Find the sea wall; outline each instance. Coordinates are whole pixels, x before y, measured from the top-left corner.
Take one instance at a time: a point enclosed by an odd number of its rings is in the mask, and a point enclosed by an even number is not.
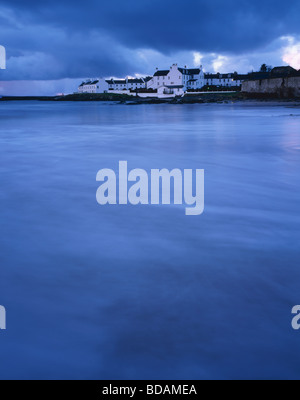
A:
[[[265,96],[275,97],[282,98],[300,98],[300,77],[289,77],[287,78],[277,78],[258,80],[250,81],[246,81],[242,83],[242,92],[251,94],[256,95],[254,94]]]

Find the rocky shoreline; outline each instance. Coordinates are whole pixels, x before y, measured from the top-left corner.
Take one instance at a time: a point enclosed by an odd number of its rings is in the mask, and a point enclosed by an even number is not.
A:
[[[72,94],[64,96],[36,96],[24,97],[20,96],[16,97],[5,96],[0,98],[0,101],[34,101],[79,102],[89,102],[93,101],[104,102],[115,102],[118,104],[132,105],[153,104],[196,104],[219,103],[240,102],[249,100],[264,101],[277,101],[281,103],[283,102],[300,101],[300,98],[282,98],[276,95],[262,94],[253,93],[231,92],[226,93],[222,92],[219,93],[215,92],[206,92],[208,93],[194,94],[190,94],[183,97],[179,97],[166,99],[150,98],[144,98],[136,97],[120,94],[113,94],[109,93],[101,94]]]

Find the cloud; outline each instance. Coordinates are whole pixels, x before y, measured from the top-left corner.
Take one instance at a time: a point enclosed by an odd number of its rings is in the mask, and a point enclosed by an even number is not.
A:
[[[141,1],[133,0],[111,0],[107,2],[100,2],[96,0],[89,0],[74,2],[70,0],[61,1],[53,0],[26,0],[2,0],[3,5],[17,11],[17,17],[28,23],[35,23],[39,20],[48,25],[60,27],[72,32],[100,29],[106,32],[117,41],[126,47],[137,48],[151,48],[164,52],[184,50],[229,51],[248,50],[263,46],[274,39],[287,33],[294,34],[299,32],[299,23],[300,5],[298,0],[290,0],[288,7],[282,7],[282,1],[276,0],[254,0],[250,2],[246,0],[201,0],[186,0],[183,7],[182,0],[145,0]]]
[[[194,66],[196,67],[201,65],[202,63],[202,61],[204,57],[204,55],[203,55],[199,52],[195,52],[193,53],[194,61]]]
[[[286,61],[299,68],[299,44],[300,26],[299,22],[300,4],[299,0],[290,0],[288,7],[283,7],[280,0],[226,0],[186,0],[183,4],[182,0],[129,0],[125,1],[115,0],[104,2],[97,0],[74,1],[42,0],[2,0],[0,8],[0,43],[7,48],[7,70],[1,72],[1,80],[59,80],[64,78],[81,79],[81,77],[118,76],[141,74],[152,74],[156,67],[167,68],[174,62],[183,65],[193,66],[203,64],[206,70],[221,72],[236,70],[244,72],[257,68],[263,63],[276,65]],[[279,39],[288,37],[295,42]]]
[[[52,96],[58,94],[64,93],[65,94],[74,92],[78,84],[78,79],[64,79],[62,80],[50,80],[42,81],[30,80],[22,81],[4,81],[0,82],[0,95],[21,96]]]
[[[282,38],[288,41],[288,45],[283,49],[283,54],[282,58],[284,62],[296,69],[299,70],[300,68],[300,41],[298,41],[293,37],[289,36],[291,37]]]
[[[213,63],[213,68],[215,72],[222,71],[222,70],[224,67],[224,65],[228,64],[229,58],[225,56],[221,55],[216,55],[216,58],[213,60],[212,65]]]

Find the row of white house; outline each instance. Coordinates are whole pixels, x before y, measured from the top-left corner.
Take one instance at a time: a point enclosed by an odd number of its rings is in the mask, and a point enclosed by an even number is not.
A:
[[[204,88],[209,86],[229,88],[233,88],[240,87],[245,77],[236,73],[232,74],[205,74],[201,66],[198,68],[190,69],[186,67],[180,68],[177,64],[173,64],[169,70],[157,70],[152,77],[140,78],[112,79],[108,80],[102,79],[90,80],[81,84],[78,89],[78,93],[120,93],[124,94],[137,95],[141,97],[168,97],[181,96],[190,91],[199,91]]]

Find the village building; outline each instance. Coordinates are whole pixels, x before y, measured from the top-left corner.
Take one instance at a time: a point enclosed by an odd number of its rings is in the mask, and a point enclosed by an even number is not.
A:
[[[122,92],[127,91],[132,92],[137,91],[141,89],[146,89],[147,85],[147,83],[151,78],[152,77],[147,77],[145,78],[133,78],[119,79],[115,79],[111,78],[110,80],[106,80],[106,82],[108,86],[108,91],[111,92]]]
[[[157,69],[152,79],[148,80],[147,89],[155,91],[162,93],[176,95],[182,95],[189,89],[200,89],[204,84],[204,75],[202,67],[193,69],[183,68],[179,68],[177,64],[173,64],[169,70],[159,70]]]
[[[281,67],[276,67],[272,69],[270,74],[271,76],[271,78],[286,77],[292,77],[299,76],[299,71],[298,71],[290,66],[279,66]]]
[[[238,74],[237,72],[224,74],[216,73],[204,73],[202,66],[196,68],[178,67],[178,64],[173,64],[170,69],[162,70],[157,69],[153,77],[149,77],[117,79],[113,78],[109,79],[91,79],[81,84],[78,89],[78,93],[107,93],[124,94],[142,97],[150,97],[167,98],[171,97],[182,96],[186,93],[191,92],[211,91],[216,90],[240,90],[243,82],[252,79],[262,79],[280,76],[293,76],[299,72],[290,67],[277,67],[267,72],[255,72],[244,75]]]
[[[246,81],[251,81],[255,80],[259,81],[263,81],[268,79],[279,78],[297,77],[300,76],[300,72],[293,68],[289,66],[280,66],[269,70],[269,71],[250,72],[249,74],[245,75],[244,74],[243,82]]]
[[[104,78],[100,78],[102,79],[87,80],[86,82],[82,82],[82,83],[78,88],[78,93],[104,93],[108,91],[108,85]]]
[[[203,86],[209,87],[214,86],[212,87],[223,88],[232,88],[241,87],[243,81],[246,79],[247,75],[242,75],[235,73],[220,74],[220,73],[215,74],[211,74],[207,73],[206,75],[205,73],[205,85]]]
[[[246,79],[246,75],[240,75],[236,73],[222,74],[219,73],[215,74],[205,74],[202,67],[191,69],[186,67],[180,68],[177,64],[173,64],[169,70],[157,70],[152,79],[147,83],[147,90],[157,93],[159,98],[163,94],[177,96],[182,95],[187,92],[200,92],[201,90],[205,90],[209,87],[216,88],[223,88],[227,90],[241,88],[242,82]]]

